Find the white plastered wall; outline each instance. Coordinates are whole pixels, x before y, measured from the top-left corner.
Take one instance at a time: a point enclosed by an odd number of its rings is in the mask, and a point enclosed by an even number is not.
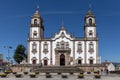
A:
[[[50,41],[43,41],[41,43],[41,59],[43,64],[44,62],[44,61],[45,56],[48,60],[48,65],[50,65],[50,51],[51,53],[50,49],[51,51],[50,45]],[[48,52],[46,54],[43,52],[44,48],[44,43],[46,42],[48,45]]]
[[[36,63],[39,64],[39,41],[35,41],[35,42],[37,45],[37,51],[34,55],[32,52],[32,45],[34,41],[31,41],[30,44],[30,64],[32,64],[32,59],[34,56],[37,60]]]
[[[88,65],[89,63],[89,58],[92,57],[93,57],[94,61],[93,60],[93,64],[96,64],[96,52],[97,54],[96,49],[96,41],[86,41],[86,60]],[[90,42],[92,42],[94,46],[94,52],[91,54],[89,51],[89,46]]]
[[[84,58],[85,54],[84,48],[85,44],[84,46],[84,41],[76,41],[75,44],[75,60],[79,58],[80,56],[82,59],[82,64],[86,63],[84,62],[85,60],[85,56]],[[77,52],[78,47],[78,43],[81,42],[82,46],[82,52],[80,53]],[[77,62],[76,61],[76,63],[77,63]]]

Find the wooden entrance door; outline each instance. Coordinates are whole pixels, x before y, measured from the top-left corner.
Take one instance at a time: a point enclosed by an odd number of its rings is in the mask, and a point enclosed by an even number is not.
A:
[[[78,60],[78,64],[82,64],[81,60]]]
[[[65,56],[66,55],[62,54],[60,56],[60,66],[64,66],[65,64]]]

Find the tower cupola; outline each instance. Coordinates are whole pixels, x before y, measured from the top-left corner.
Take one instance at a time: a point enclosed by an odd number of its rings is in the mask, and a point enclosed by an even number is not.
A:
[[[37,38],[35,39],[39,38],[40,39],[44,38],[44,31],[43,20],[39,12],[39,8],[37,6],[37,9],[31,18],[31,24],[30,25],[31,29],[30,27],[31,31],[30,34],[32,35],[29,37],[33,38]]]
[[[95,16],[94,16],[92,11],[91,10],[91,5],[89,5],[89,9],[86,15],[84,21],[85,19],[85,25],[83,26],[88,27],[92,26],[93,28],[93,26],[96,27]]]
[[[85,37],[96,37],[96,25],[95,16],[94,16],[92,11],[91,10],[91,6],[89,4],[89,9],[85,17],[84,22],[84,27],[85,33]]]

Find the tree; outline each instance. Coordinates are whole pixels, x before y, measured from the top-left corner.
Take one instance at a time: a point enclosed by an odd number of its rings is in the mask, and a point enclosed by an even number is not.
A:
[[[27,57],[26,53],[25,55],[25,49],[26,51],[25,47],[21,44],[19,44],[16,49],[14,53],[14,56],[13,57],[16,62],[20,64],[20,62],[26,59]]]

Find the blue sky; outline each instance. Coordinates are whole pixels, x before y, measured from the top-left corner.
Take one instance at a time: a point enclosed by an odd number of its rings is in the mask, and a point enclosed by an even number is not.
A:
[[[27,35],[29,32],[29,28],[31,16],[32,16],[36,9],[37,5],[39,5],[40,9],[40,14],[42,17],[44,21],[45,31],[45,37],[49,37],[56,32],[58,32],[62,24],[62,20],[63,20],[65,28],[67,29],[67,31],[77,37],[83,37],[84,35],[84,31],[83,33],[84,27],[83,29],[84,23],[84,18],[88,10],[88,5],[91,4],[91,9],[96,17],[97,31],[99,38],[99,54],[102,58],[102,61],[108,60],[109,61],[116,62],[120,62],[120,46],[119,48],[120,42],[120,35],[119,37],[120,31],[120,4],[120,0],[0,0],[0,53],[3,53],[5,60],[8,54],[7,51],[7,49],[3,47],[6,46],[11,46],[14,48],[10,50],[10,55],[12,58],[15,48],[16,48],[18,44],[23,44],[27,49]]]

